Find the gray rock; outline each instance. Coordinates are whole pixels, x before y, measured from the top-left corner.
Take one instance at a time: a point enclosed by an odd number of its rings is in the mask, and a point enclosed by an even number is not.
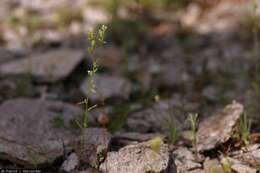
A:
[[[95,168],[102,162],[105,156],[105,154],[108,150],[109,145],[111,140],[111,136],[109,132],[105,129],[97,128],[86,128],[88,129],[83,129],[81,133],[82,133],[81,136],[76,139],[71,145],[71,146],[75,151],[81,163],[89,165]]]
[[[152,150],[150,146],[150,142],[149,141],[147,142],[140,143],[133,145],[129,145],[123,148],[122,148],[117,152],[110,152],[107,154],[107,158],[105,162],[101,164],[100,168],[102,172],[113,173],[137,173],[154,172],[158,173],[162,172],[166,172],[169,170],[167,170],[170,165],[170,160],[169,153],[167,145],[163,144],[161,144],[159,150],[157,151]],[[171,170],[168,172],[175,173],[175,170]]]
[[[5,63],[0,66],[0,74],[5,75],[15,75],[26,74],[30,73],[40,81],[49,82],[55,82],[59,80],[63,79],[69,75],[73,70],[83,59],[83,52],[79,50],[71,49],[60,49],[58,50],[54,50],[42,53],[43,54],[37,54],[33,55],[30,57]]]
[[[17,98],[19,99],[10,100],[3,103],[0,107],[0,158],[9,160],[18,164],[29,166],[47,163],[50,163],[68,151],[70,151],[70,147],[65,147],[79,135],[77,131],[70,128],[63,128],[69,126],[71,120],[83,112],[80,108],[65,103],[53,101],[48,101],[33,99]]]
[[[260,165],[260,144],[257,144],[248,146],[244,149],[242,149],[236,153],[234,153],[236,154],[232,157],[248,165],[253,165],[251,166],[256,167]]]
[[[184,147],[181,147],[179,148],[173,152],[173,154],[175,157],[175,163],[177,167],[177,173],[187,172],[192,170],[201,168],[202,167],[201,164],[196,161],[196,157],[195,156],[191,151]]]
[[[257,169],[255,168],[253,168],[249,166],[238,160],[228,157],[223,157],[221,161],[221,162],[223,166],[223,162],[228,162],[229,165],[231,170],[235,171],[233,172],[242,173],[257,173]],[[222,161],[225,159],[227,161]]]
[[[110,141],[111,136],[106,130],[98,128],[88,128],[80,131],[72,126],[71,122],[75,120],[83,111],[79,108],[62,102],[20,98],[4,102],[0,107],[0,158],[9,160],[15,163],[27,166],[39,165],[47,163],[51,163],[56,159],[73,150],[74,150],[77,155],[78,159],[73,155],[70,156],[63,166],[64,170],[68,171],[74,168],[79,161],[94,167],[99,163],[100,155],[103,151],[107,151]]]
[[[97,101],[103,98],[103,99],[116,98],[126,99],[129,97],[131,90],[131,82],[126,79],[122,77],[118,76],[114,76],[102,74],[96,74],[93,79],[96,87],[96,93],[91,93],[89,96],[89,98],[93,101]],[[88,92],[88,79],[85,79],[82,84],[80,88],[83,93],[87,96],[88,95],[87,90]]]
[[[71,153],[68,158],[64,161],[61,167],[61,170],[66,172],[70,172],[76,168],[78,166],[79,162],[78,156],[74,153]]]
[[[218,145],[223,143],[225,142],[232,136],[234,127],[238,122],[240,117],[244,111],[244,106],[238,103],[234,102],[231,104],[226,106],[223,110],[208,118],[199,124],[199,126],[197,134],[197,147],[198,151],[203,151],[212,149]]]
[[[244,165],[240,164],[236,164],[232,165],[232,170],[238,173],[257,173],[257,170],[249,167],[249,166]]]
[[[154,103],[152,107],[136,112],[133,113],[128,116],[127,124],[127,128],[131,131],[133,131],[141,133],[154,132],[160,130],[158,131],[168,132],[170,127],[175,125],[178,130],[179,130],[183,129],[185,125],[184,124],[186,118],[183,114],[184,111],[193,112],[197,107],[197,105],[192,103],[186,103],[184,107],[177,96],[172,98],[173,99],[164,100]]]

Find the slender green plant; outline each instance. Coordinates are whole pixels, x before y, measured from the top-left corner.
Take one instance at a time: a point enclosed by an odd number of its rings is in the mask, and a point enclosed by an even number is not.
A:
[[[190,113],[188,117],[188,121],[190,122],[191,128],[191,138],[192,144],[195,150],[196,154],[196,157],[198,153],[197,152],[197,137],[198,121],[198,114],[192,114]]]
[[[167,127],[167,133],[168,139],[171,144],[175,144],[177,141],[179,136],[178,135],[178,130],[176,121],[175,117],[174,113],[175,115],[175,110],[174,112],[173,108],[169,108],[169,116],[165,121],[167,122],[165,123]]]
[[[91,69],[87,71],[88,77],[87,92],[87,96],[80,104],[84,105],[84,111],[82,119],[82,122],[80,123],[77,121],[78,126],[81,128],[87,128],[88,126],[88,116],[90,111],[97,107],[97,105],[90,105],[89,100],[89,96],[96,93],[96,88],[94,80],[94,77],[98,70],[98,62],[97,58],[93,56],[94,54],[94,52],[97,46],[105,44],[104,38],[105,40],[105,35],[107,28],[107,26],[103,25],[98,29],[98,32],[96,33],[92,31],[88,33],[88,39],[90,43],[90,45],[88,48],[88,52],[92,58],[92,67]]]
[[[188,121],[190,122],[192,135],[192,142],[194,146],[195,146],[197,142],[197,137],[196,139],[197,133],[198,118],[198,114],[189,114]]]
[[[249,120],[247,115],[244,113],[240,119],[239,126],[239,137],[242,142],[246,145],[250,144],[249,143],[249,138],[251,127],[251,120]]]
[[[169,129],[168,134],[169,142],[172,142],[170,143],[175,144],[177,142],[178,138],[178,132],[176,122],[174,118],[172,116],[169,121]]]
[[[105,39],[105,35],[107,28],[104,24],[98,29],[97,33],[96,33],[92,31],[88,33],[88,40],[90,43],[90,45],[87,50],[92,59],[92,67],[91,69],[87,71],[88,76],[87,87],[87,97],[81,102],[79,103],[84,106],[84,110],[82,118],[82,121],[75,120],[77,124],[81,130],[84,129],[88,128],[88,120],[89,112],[98,106],[96,105],[98,104],[90,105],[89,95],[97,93],[96,92],[96,88],[94,80],[94,77],[98,70],[98,61],[96,57],[94,57],[94,52],[97,46],[101,46],[101,45],[105,44],[104,37]],[[79,153],[78,153],[80,158],[84,158],[85,144],[85,139],[84,135],[82,135],[80,140],[79,147]]]

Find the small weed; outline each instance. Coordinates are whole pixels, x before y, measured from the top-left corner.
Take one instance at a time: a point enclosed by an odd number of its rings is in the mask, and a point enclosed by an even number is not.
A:
[[[179,137],[179,133],[178,135],[180,125],[176,122],[178,121],[177,117],[179,117],[183,115],[184,114],[183,112],[184,110],[182,106],[181,107],[177,106],[170,105],[170,103],[168,103],[168,109],[167,107],[166,111],[160,111],[162,112],[159,119],[157,120],[160,121],[162,124],[163,130],[167,136],[168,142],[172,143],[170,144],[175,144],[177,141]],[[158,95],[157,95],[154,97],[155,101],[156,101],[160,99]]]
[[[192,141],[194,148],[197,144],[197,135],[198,119],[198,114],[189,114],[188,121],[190,122],[192,135]]]
[[[169,140],[170,143],[175,144],[177,142],[178,138],[178,131],[176,125],[175,119],[171,118],[169,124],[169,129],[168,134],[169,132],[168,136]]]
[[[196,158],[198,154],[197,147],[197,137],[198,121],[198,114],[189,114],[188,119],[189,123],[190,121],[191,131],[191,138],[192,144],[195,150]]]
[[[162,137],[156,137],[148,141],[148,147],[149,147],[154,151],[157,153],[160,151],[160,148],[163,143],[162,139],[160,138]]]
[[[98,161],[97,165],[98,163],[97,168],[98,168],[100,164],[100,163],[104,162],[105,158],[106,158],[106,154],[107,154],[106,150],[103,149],[102,151],[98,153],[97,160]]]
[[[240,141],[244,143],[242,144],[248,145],[249,143],[249,138],[251,127],[251,120],[249,120],[247,115],[244,113],[240,119],[239,123],[239,127],[238,134]]]
[[[105,36],[105,33],[107,29],[108,28],[104,25],[103,24],[96,35],[94,32],[89,32],[88,35],[88,39],[90,43],[90,45],[88,48],[88,53],[92,56],[97,45],[102,45],[106,42],[104,40]],[[98,62],[96,58],[94,56],[93,58],[92,69],[87,71],[88,75],[88,79],[87,96],[88,96],[91,94],[96,93],[96,87],[94,81],[94,77],[98,70]],[[87,128],[88,126],[88,115],[90,111],[97,107],[97,105],[92,105],[91,107],[89,102],[90,102],[88,97],[84,99],[80,104],[84,105],[84,111],[81,123],[76,120],[76,122],[81,129],[83,128]]]
[[[168,139],[171,144],[175,144],[177,142],[179,135],[178,137],[178,132],[176,120],[174,115],[174,111],[173,110],[169,110],[170,116],[169,114],[169,118],[167,118],[166,123],[165,123],[167,127],[167,133]]]

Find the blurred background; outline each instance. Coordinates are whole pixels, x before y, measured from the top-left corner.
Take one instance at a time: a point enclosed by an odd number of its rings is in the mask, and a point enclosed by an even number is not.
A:
[[[113,132],[122,130],[144,132],[156,132],[165,127],[163,123],[151,125],[150,121],[141,116],[135,116],[131,121],[131,115],[144,110],[157,111],[153,104],[169,101],[173,104],[173,111],[180,119],[184,119],[188,112],[198,113],[201,118],[208,116],[215,110],[235,100],[244,104],[248,116],[253,119],[252,131],[260,131],[260,86],[259,67],[260,63],[258,36],[259,28],[260,1],[248,0],[72,0],[0,0],[0,102],[21,97],[63,101],[77,105],[86,95],[86,85],[87,71],[91,66],[92,59],[87,50],[89,44],[86,33],[97,29],[103,24],[108,27],[105,46],[96,48],[94,56],[99,58],[99,70],[95,78],[97,88],[102,93],[104,102],[100,102],[97,96],[90,96],[91,103],[97,103],[106,110],[106,113],[110,120],[108,127]]]

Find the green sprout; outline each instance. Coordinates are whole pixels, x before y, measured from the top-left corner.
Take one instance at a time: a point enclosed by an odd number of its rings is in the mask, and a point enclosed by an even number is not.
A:
[[[240,119],[239,126],[239,137],[242,142],[246,145],[250,144],[249,143],[249,138],[251,127],[251,120],[249,120],[247,115],[245,114],[244,113]]]
[[[192,134],[192,142],[194,147],[196,146],[197,142],[197,134],[198,118],[198,114],[189,114],[188,121],[190,122]]]
[[[170,118],[169,125],[168,137],[170,142],[173,144],[175,144],[177,142],[178,138],[178,132],[175,119],[174,118]]]
[[[81,128],[87,128],[88,126],[88,115],[90,111],[97,107],[97,105],[94,105],[90,106],[89,95],[96,93],[96,85],[95,87],[94,77],[98,70],[98,63],[97,58],[93,57],[92,58],[92,67],[91,69],[87,71],[88,77],[87,96],[80,104],[84,105],[84,111],[81,124],[77,121],[76,120],[77,125]],[[105,44],[104,38],[105,40],[105,35],[107,28],[105,25],[102,25],[98,30],[97,34],[93,32],[94,31],[88,33],[88,39],[90,43],[90,45],[88,48],[88,54],[89,52],[90,56],[93,56],[94,52],[95,48],[96,50],[97,45],[101,45]]]
[[[148,144],[151,149],[155,152],[158,153],[160,149],[162,144],[163,144],[163,142],[161,138],[162,137],[156,137],[148,141]]]

